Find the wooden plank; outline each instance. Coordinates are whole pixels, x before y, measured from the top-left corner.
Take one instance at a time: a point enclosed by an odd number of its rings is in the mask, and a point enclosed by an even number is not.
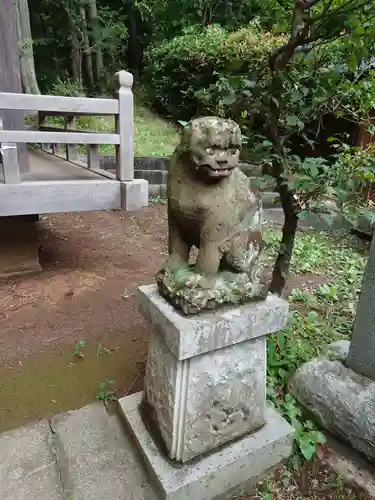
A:
[[[44,111],[43,114],[47,117],[70,117],[91,116],[108,116],[117,115],[117,113],[105,114],[101,113],[83,112],[78,113],[76,112],[70,112],[68,111],[64,112]]]
[[[90,171],[95,173],[105,178],[116,180],[116,174],[112,172],[107,171],[102,169],[90,169]]]
[[[57,157],[50,153],[45,153],[39,150],[34,150],[30,152],[30,172],[21,178],[23,182],[42,181],[94,180],[97,181],[103,179],[103,175],[99,177],[97,173],[92,170],[89,170],[86,162],[81,164],[81,162],[69,162],[64,158]]]
[[[78,160],[69,163],[70,167],[72,165],[77,166],[88,171],[88,172],[96,174],[102,177],[107,179],[116,180],[117,178],[115,173],[114,172],[110,172],[106,170],[99,168],[89,168],[88,164],[85,162]]]
[[[5,184],[20,184],[20,172],[18,156],[17,148],[16,144],[2,144],[0,149],[2,158],[3,171]]]
[[[75,114],[79,116],[83,114],[102,115],[116,115],[119,111],[119,104],[117,99],[85,98],[87,97],[73,97],[42,95],[37,95],[0,92],[0,109],[7,110],[37,111],[48,112],[50,111]]]
[[[120,134],[77,132],[54,132],[32,131],[18,131],[0,130],[0,142],[33,143],[49,143],[72,144],[120,144]]]
[[[117,181],[105,180],[96,181],[50,181],[28,182],[19,184],[3,185],[0,184],[0,216],[26,215],[28,214],[107,210],[121,207],[121,183]]]

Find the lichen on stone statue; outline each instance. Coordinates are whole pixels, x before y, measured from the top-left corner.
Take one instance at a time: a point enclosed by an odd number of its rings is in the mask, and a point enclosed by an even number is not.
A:
[[[260,191],[251,186],[250,180],[238,167],[241,144],[241,134],[239,126],[232,120],[215,117],[202,117],[190,121],[181,132],[181,140],[171,159],[167,183],[169,242],[169,256],[163,268],[156,276],[159,293],[173,305],[187,315],[229,304],[236,304],[265,299],[269,289],[262,281],[263,268],[262,205]],[[188,264],[192,247],[199,249],[195,264]]]

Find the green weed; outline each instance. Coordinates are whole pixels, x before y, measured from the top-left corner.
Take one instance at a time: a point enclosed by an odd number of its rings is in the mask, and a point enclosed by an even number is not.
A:
[[[109,381],[99,383],[99,392],[96,396],[96,399],[102,400],[105,405],[117,400],[117,390],[114,386],[116,382],[117,381],[111,380],[107,380]]]
[[[167,203],[167,199],[160,196],[155,196],[157,197],[150,197],[150,202],[152,203],[165,204]]]
[[[83,350],[86,344],[84,340],[79,340],[75,345],[73,354],[76,359],[84,359],[85,356]]]

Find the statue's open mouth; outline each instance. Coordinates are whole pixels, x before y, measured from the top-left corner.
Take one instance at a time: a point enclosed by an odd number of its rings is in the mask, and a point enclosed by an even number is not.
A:
[[[234,167],[232,166],[227,165],[223,166],[218,166],[218,168],[214,168],[213,166],[205,164],[206,165],[202,165],[203,168],[205,168],[210,178],[211,177],[226,177],[230,175]]]

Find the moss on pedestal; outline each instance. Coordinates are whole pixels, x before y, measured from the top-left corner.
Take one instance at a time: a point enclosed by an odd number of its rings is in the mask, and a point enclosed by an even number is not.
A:
[[[216,276],[209,281],[201,275],[195,272],[194,266],[182,265],[173,269],[166,269],[162,270],[157,274],[156,279],[160,294],[174,306],[186,315],[192,315],[207,310],[212,310],[227,305],[239,305],[248,302],[266,299],[268,292],[268,286],[261,283],[255,283],[251,281],[248,274],[244,273],[239,274],[227,271],[218,272]]]

